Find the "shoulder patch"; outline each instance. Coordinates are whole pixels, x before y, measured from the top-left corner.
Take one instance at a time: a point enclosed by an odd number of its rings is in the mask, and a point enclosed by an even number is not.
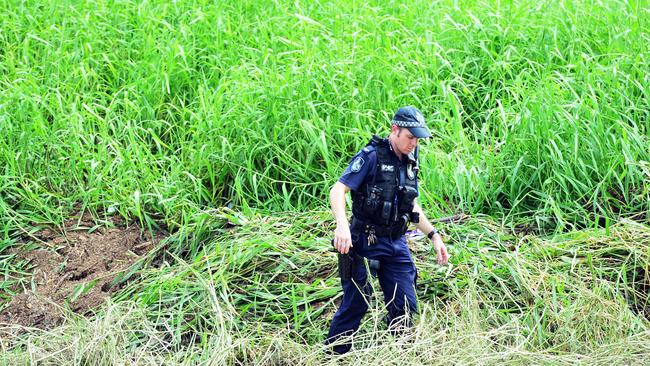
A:
[[[363,158],[361,157],[357,157],[352,164],[351,169],[352,172],[359,172],[363,166],[365,162]]]

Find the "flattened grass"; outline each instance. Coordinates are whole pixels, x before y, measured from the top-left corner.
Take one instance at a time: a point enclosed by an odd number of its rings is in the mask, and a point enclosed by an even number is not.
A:
[[[252,216],[203,243],[204,250],[190,262],[168,254],[160,267],[143,270],[140,281],[131,282],[117,300],[120,304],[104,306],[94,318],[72,316],[63,327],[46,331],[33,330],[19,338],[4,341],[6,363],[40,360],[47,364],[103,364],[147,362],[177,364],[276,364],[283,361],[298,364],[363,364],[381,362],[388,364],[529,364],[641,364],[650,357],[650,322],[643,311],[649,303],[647,290],[650,236],[649,227],[632,222],[619,222],[607,231],[599,229],[577,231],[546,238],[516,233],[489,218],[475,218],[463,224],[440,224],[452,254],[449,268],[435,265],[430,245],[418,240],[411,243],[419,274],[418,294],[421,310],[412,333],[396,339],[386,332],[378,283],[374,280],[377,296],[371,300],[371,310],[354,339],[355,351],[342,358],[325,359],[323,341],[341,289],[334,271],[335,257],[321,235],[331,228],[313,228],[329,213],[312,212],[300,215]]]

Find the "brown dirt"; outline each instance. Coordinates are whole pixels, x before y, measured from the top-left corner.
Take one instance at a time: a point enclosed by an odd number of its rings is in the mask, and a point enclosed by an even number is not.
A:
[[[86,313],[102,304],[106,298],[119,289],[119,285],[110,286],[118,274],[122,273],[153,248],[163,236],[151,237],[148,232],[142,233],[137,225],[126,226],[118,217],[111,223],[116,227],[108,228],[104,226],[97,227],[90,217],[85,216],[80,219],[71,220],[65,224],[63,232],[57,229],[46,229],[32,235],[28,239],[36,239],[44,249],[40,249],[27,252],[17,252],[18,257],[28,260],[33,267],[32,287],[28,284],[23,292],[14,296],[6,308],[0,312],[0,323],[42,328],[51,328],[61,323],[66,308],[78,313]],[[30,289],[35,285],[35,293]],[[91,228],[97,228],[92,233]]]

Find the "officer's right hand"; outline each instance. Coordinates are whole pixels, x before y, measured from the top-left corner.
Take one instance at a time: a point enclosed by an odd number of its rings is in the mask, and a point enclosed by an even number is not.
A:
[[[340,227],[338,225],[334,232],[334,246],[336,250],[343,254],[347,254],[352,246],[351,234],[349,229],[350,228],[346,226]]]

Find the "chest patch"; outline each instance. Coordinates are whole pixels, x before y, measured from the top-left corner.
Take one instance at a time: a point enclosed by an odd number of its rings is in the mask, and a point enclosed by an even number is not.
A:
[[[359,157],[355,159],[351,167],[351,171],[356,173],[360,171],[365,162],[362,157]]]
[[[409,164],[407,168],[407,173],[408,177],[410,180],[414,180],[415,178],[415,174],[412,165]]]
[[[384,172],[394,172],[395,167],[392,165],[388,165],[382,164],[381,166],[381,170]]]

